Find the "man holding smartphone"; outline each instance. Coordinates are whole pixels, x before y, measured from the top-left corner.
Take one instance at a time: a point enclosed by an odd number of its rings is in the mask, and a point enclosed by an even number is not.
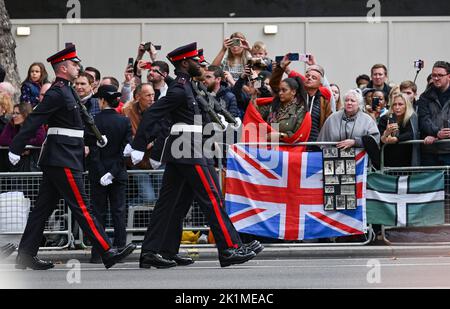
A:
[[[425,140],[425,147],[423,147],[421,157],[422,165],[429,166],[433,166],[450,165],[450,143],[434,144],[436,140],[445,140],[450,139],[450,129],[447,121],[450,119],[450,64],[446,61],[439,61],[434,64],[432,71],[432,84],[420,97],[418,104],[418,108],[420,131],[422,136]]]

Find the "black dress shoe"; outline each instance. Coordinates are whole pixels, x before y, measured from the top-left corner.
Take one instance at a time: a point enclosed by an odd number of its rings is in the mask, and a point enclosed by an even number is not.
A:
[[[102,258],[100,254],[96,249],[92,248],[91,252],[91,256],[89,262],[89,263],[94,264],[101,264],[103,263]]]
[[[9,243],[6,245],[1,247],[0,250],[0,260],[8,257],[17,249],[16,245],[12,244],[13,243]]]
[[[102,258],[105,268],[109,269],[110,268],[125,258],[129,255],[136,249],[136,245],[131,243],[127,245],[127,246],[120,250],[116,249],[111,249],[109,250],[103,254]]]
[[[145,252],[141,253],[141,254],[139,267],[149,269],[147,268],[155,267],[159,269],[169,268],[177,266],[177,264],[175,261],[164,258],[159,254],[151,252]]]
[[[253,241],[247,244],[243,244],[242,247],[248,248],[250,250],[255,252],[255,254],[258,254],[263,251],[264,247],[259,241],[255,240],[253,240]]]
[[[183,257],[178,254],[174,254],[176,255],[163,255],[161,256],[165,259],[174,261],[179,266],[186,266],[194,263],[194,261],[192,258],[188,257]]]
[[[256,254],[252,251],[245,248],[241,248],[235,249],[231,248],[221,251],[219,254],[219,259],[221,267],[226,267],[235,264],[241,264],[246,262],[250,260],[256,256]]]
[[[24,269],[29,268],[35,270],[46,270],[54,267],[54,264],[50,262],[39,260],[36,256],[32,256],[28,254],[23,253],[19,253],[16,258],[16,263],[15,268],[18,269]]]

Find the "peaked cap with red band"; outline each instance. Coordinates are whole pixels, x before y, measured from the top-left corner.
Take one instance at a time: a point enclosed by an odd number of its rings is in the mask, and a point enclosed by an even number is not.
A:
[[[80,62],[82,61],[78,58],[76,50],[75,45],[72,45],[68,47],[61,51],[60,51],[47,59],[47,62],[49,62],[53,65],[61,62],[69,60],[75,62]]]
[[[174,50],[167,55],[167,57],[172,63],[191,58],[193,58],[193,60],[199,60],[198,56],[197,43],[195,42],[184,46],[182,46]]]
[[[204,55],[204,51],[203,48],[198,50],[199,64],[203,66],[208,66],[209,64],[205,59]]]

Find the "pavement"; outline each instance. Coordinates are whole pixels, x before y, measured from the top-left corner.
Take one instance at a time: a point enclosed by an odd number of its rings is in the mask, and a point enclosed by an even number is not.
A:
[[[258,255],[258,259],[293,259],[360,258],[386,258],[409,257],[450,257],[450,245],[419,245],[409,246],[399,245],[395,246],[381,245],[352,246],[348,245],[312,244],[281,244],[266,244],[264,251]],[[70,260],[75,259],[81,262],[85,262],[89,261],[90,255],[90,250],[56,250],[52,251],[40,251],[39,256],[41,259],[64,263]],[[208,261],[217,260],[217,249],[212,245],[182,245],[180,249],[180,254],[189,256],[198,261]],[[138,261],[141,250],[137,249],[124,261]]]

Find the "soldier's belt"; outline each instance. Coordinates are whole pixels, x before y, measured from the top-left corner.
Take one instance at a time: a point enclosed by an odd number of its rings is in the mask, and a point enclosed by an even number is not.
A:
[[[84,136],[84,132],[83,130],[79,130],[64,128],[52,127],[48,129],[47,135],[61,135],[71,137],[83,138]]]
[[[171,129],[171,134],[176,134],[184,132],[201,133],[203,132],[203,130],[202,126],[198,125],[177,124],[176,124],[174,124]]]

